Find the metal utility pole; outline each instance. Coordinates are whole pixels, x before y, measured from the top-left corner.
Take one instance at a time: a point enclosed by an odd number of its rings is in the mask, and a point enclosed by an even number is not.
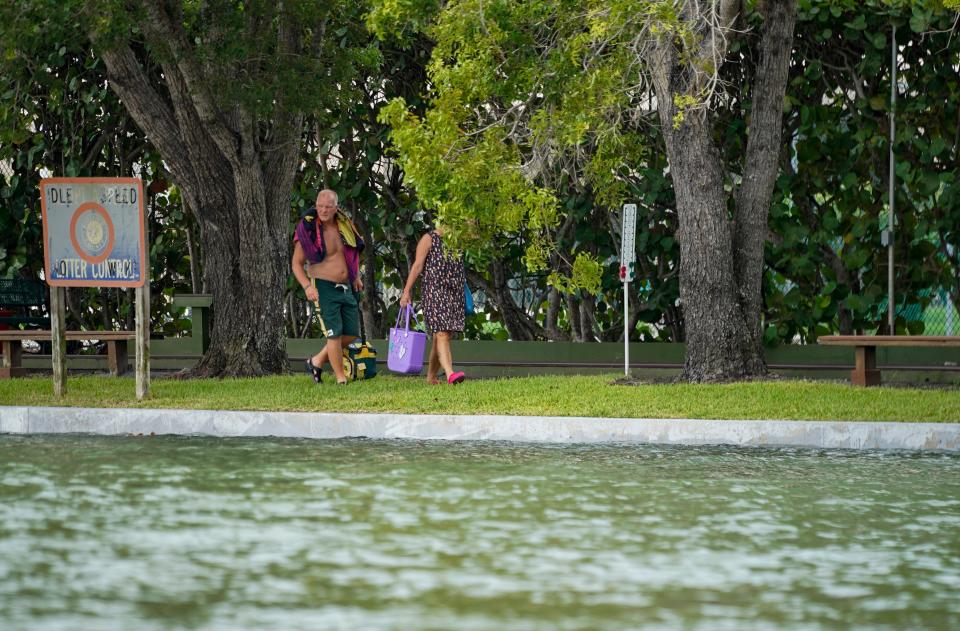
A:
[[[891,335],[895,335],[894,265],[894,220],[895,202],[894,198],[895,172],[894,144],[895,138],[895,113],[897,86],[897,57],[896,28],[895,24],[892,28],[891,66],[891,102],[889,120],[890,129],[889,136],[889,206],[887,235],[888,257],[888,320]]]

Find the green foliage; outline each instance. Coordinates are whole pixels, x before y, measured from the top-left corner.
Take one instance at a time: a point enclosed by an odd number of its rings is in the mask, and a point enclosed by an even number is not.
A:
[[[318,190],[329,187],[339,192],[341,205],[351,215],[366,239],[365,267],[372,272],[373,282],[364,281],[377,291],[367,293],[377,330],[367,335],[384,335],[396,316],[398,290],[405,282],[415,244],[420,235],[429,229],[432,222],[422,211],[415,195],[404,185],[402,172],[389,152],[388,126],[379,120],[380,111],[390,98],[403,98],[415,112],[422,110],[426,79],[424,67],[429,57],[430,43],[413,32],[401,42],[377,42],[358,20],[348,20],[350,27],[345,35],[347,47],[362,50],[376,48],[379,61],[377,68],[358,68],[339,82],[331,100],[324,107],[313,110],[307,121],[301,152],[302,169],[298,172],[290,225],[304,208],[313,204]],[[303,293],[291,277],[289,289],[300,299]],[[355,17],[366,7],[358,6]]]
[[[0,95],[0,163],[9,165],[9,175],[0,171],[0,275],[39,278],[43,269],[43,241],[38,189],[42,176],[141,176],[147,187],[155,177],[160,178],[164,168],[107,85],[102,60],[94,55],[85,39],[80,20],[87,8],[68,3],[18,2],[0,7],[0,39],[6,47],[0,60],[0,84],[8,86]],[[149,232],[154,238],[150,248],[151,280],[164,290],[152,294],[155,328],[170,333],[184,330],[191,322],[174,314],[167,300],[176,288],[185,289],[186,248],[173,235],[185,218],[164,216],[165,198],[158,200],[148,190]],[[133,319],[133,292],[106,288],[71,288],[67,297],[69,328],[132,328]]]
[[[537,270],[546,268],[547,251],[543,237],[544,230],[557,224],[556,199],[548,189],[531,187],[520,171],[518,150],[496,130],[491,130],[473,145],[458,137],[456,123],[443,112],[432,111],[425,122],[407,112],[404,100],[396,100],[382,110],[381,120],[392,127],[391,139],[400,156],[407,182],[416,188],[420,202],[429,208],[436,208],[438,223],[456,228],[447,240],[454,250],[489,242],[499,232],[517,232],[526,227],[533,237],[525,255],[528,269]]]
[[[954,66],[960,43],[949,31],[955,17],[938,9],[935,1],[892,4],[875,0],[866,4],[828,0],[800,2],[793,67],[786,101],[785,134],[794,153],[782,172],[770,214],[770,228],[779,237],[767,247],[767,341],[809,339],[836,331],[873,330],[886,319],[887,252],[879,237],[887,222],[890,25],[910,23],[911,29],[897,28],[897,38],[900,49],[899,81],[901,89],[897,104],[896,175],[895,285],[901,310],[907,304],[925,305],[931,298],[930,288],[947,287],[956,297],[960,260],[955,255],[959,237],[960,209],[956,202],[956,148],[954,144],[960,87]],[[905,331],[914,327],[901,311],[896,328]],[[738,152],[739,141],[729,143],[730,152]],[[934,32],[916,32],[921,26]]]
[[[17,3],[0,7],[0,85],[4,86],[0,92],[0,163],[6,163],[9,169],[0,170],[0,272],[5,276],[23,275],[36,277],[43,264],[40,212],[37,192],[41,168],[46,167],[55,173],[65,175],[82,175],[87,154],[97,144],[97,135],[92,129],[89,136],[68,133],[71,127],[86,120],[104,119],[106,126],[118,124],[117,109],[109,106],[101,111],[99,102],[105,91],[96,61],[85,59],[85,50],[74,41],[66,28],[46,27],[40,17],[46,11],[57,13],[62,10],[53,3]]]
[[[366,24],[371,33],[383,41],[396,41],[404,45],[410,42],[431,24],[440,8],[441,4],[440,0],[380,0],[373,5],[366,17]]]
[[[307,0],[282,5],[290,19],[282,24],[283,14],[276,2],[174,2],[163,8],[176,12],[185,38],[166,37],[151,30],[150,11],[157,7],[112,1],[14,2],[0,5],[0,40],[4,54],[0,62],[0,76],[14,85],[0,96],[0,159],[10,159],[14,173],[2,191],[12,212],[0,214],[2,225],[0,273],[38,276],[43,265],[36,188],[41,172],[57,175],[140,175],[147,185],[161,184],[148,200],[150,249],[156,327],[167,334],[177,334],[190,324],[171,309],[170,298],[175,292],[190,291],[190,263],[186,241],[188,231],[193,230],[194,254],[200,253],[195,218],[184,210],[178,189],[169,186],[163,164],[107,86],[103,65],[88,41],[92,37],[102,49],[123,43],[135,50],[160,97],[167,98],[167,88],[156,64],[170,60],[202,67],[203,85],[219,108],[233,115],[244,109],[259,128],[268,129],[271,118],[304,111],[316,112],[314,132],[342,124],[344,104],[362,103],[366,94],[349,83],[353,77],[371,77],[382,62],[379,45],[370,39],[358,21],[364,7],[353,2],[330,3]],[[73,312],[93,326],[127,321],[129,299],[95,290],[71,290],[78,298]],[[283,28],[312,44],[307,54],[293,55],[282,50]],[[267,154],[275,140],[265,131],[260,149]]]
[[[592,68],[585,80],[578,71],[584,55],[589,53],[581,22],[577,18],[578,2],[547,3],[485,2],[467,0],[446,5],[428,32],[437,43],[428,70],[433,88],[429,109],[424,117],[412,116],[403,101],[393,102],[381,115],[391,125],[393,141],[408,180],[425,206],[436,209],[438,218],[456,230],[451,240],[458,247],[487,243],[498,233],[523,233],[527,243],[524,260],[529,270],[544,269],[557,245],[550,230],[558,225],[558,189],[548,180],[565,175],[543,161],[553,161],[556,150],[576,155],[585,142],[605,141],[607,152],[601,153],[595,166],[598,182],[612,184],[601,165],[618,141],[596,133],[609,109],[622,101],[623,76],[629,64],[622,54]],[[599,287],[599,262],[587,266],[588,252],[563,252],[567,271],[553,269],[550,279],[561,287]],[[590,10],[591,32],[603,37],[606,26],[600,14]],[[562,45],[550,44],[555,37]]]
[[[548,282],[563,291],[617,292],[616,255],[609,218],[625,202],[640,200],[648,216],[637,236],[643,281],[638,284],[644,321],[671,324],[652,328],[667,336],[683,336],[677,301],[677,249],[672,231],[672,189],[666,182],[662,145],[655,129],[636,114],[650,108],[648,92],[640,82],[643,71],[636,48],[651,38],[671,37],[688,58],[699,36],[682,20],[673,1],[579,2],[531,2],[462,0],[445,4],[426,32],[437,42],[428,70],[432,88],[427,114],[413,117],[402,102],[396,100],[381,114],[393,127],[392,138],[408,179],[420,201],[461,232],[454,237],[462,244],[496,242],[495,233],[517,234],[526,243],[525,264],[532,270],[549,267]],[[615,298],[598,302],[597,323],[608,331],[622,311]],[[677,95],[678,117],[687,109],[703,106],[704,95]],[[409,23],[395,13],[404,3],[377,2],[400,25]],[[587,199],[587,209],[569,205],[570,200]],[[570,233],[556,227],[572,220],[576,228]]]
[[[580,252],[574,262],[571,276],[567,278],[556,272],[552,272],[548,282],[564,292],[570,292],[580,288],[591,294],[597,294],[600,289],[600,282],[602,267],[595,258]]]
[[[637,238],[643,320],[662,323],[676,304],[676,246],[671,185],[665,176],[661,141],[655,128],[622,118],[642,90],[630,91],[642,69],[624,46],[646,36],[671,36],[683,57],[698,44],[697,34],[681,21],[672,2],[520,3],[455,1],[443,6],[428,33],[437,43],[429,69],[433,89],[427,114],[413,117],[399,100],[386,110],[400,159],[421,200],[455,225],[469,225],[485,237],[513,226],[531,210],[511,200],[524,187],[556,200],[560,221],[575,212],[567,201],[584,194],[600,212],[577,211],[574,239],[548,231],[541,257],[527,256],[527,263],[550,263],[550,282],[568,292],[599,271],[599,282],[588,286],[603,293],[597,322],[609,327],[616,309],[615,257],[602,216],[637,198],[649,221],[641,221]],[[813,339],[826,332],[875,328],[885,284],[885,252],[879,245],[885,186],[885,136],[889,74],[889,24],[898,23],[903,50],[902,81],[923,87],[899,105],[897,208],[915,211],[898,215],[898,291],[909,296],[958,276],[954,262],[957,190],[951,150],[957,83],[946,49],[957,44],[949,32],[956,15],[944,13],[936,0],[917,2],[800,0],[796,51],[785,108],[792,158],[781,176],[770,215],[774,238],[768,250],[769,272],[765,283],[767,340]],[[720,69],[731,110],[720,128],[734,188],[746,142],[746,121],[750,113],[749,85],[758,57],[756,28],[731,42],[732,62]],[[676,94],[673,103],[678,124],[689,109],[705,106],[703,94]],[[399,4],[383,3],[401,25]],[[757,14],[747,13],[747,24],[759,26]],[[583,266],[589,256],[600,265]]]
[[[530,321],[545,323],[547,280],[593,308],[597,335],[615,337],[622,325],[622,286],[617,279],[618,243],[610,219],[627,200],[638,204],[637,282],[631,284],[631,304],[642,320],[632,339],[684,339],[679,294],[675,201],[658,126],[645,117],[624,114],[643,110],[642,69],[627,44],[658,36],[673,37],[681,54],[698,42],[669,1],[555,2],[396,0],[326,5],[312,0],[292,4],[301,35],[318,38],[319,61],[277,56],[275,38],[243,36],[252,24],[275,26],[272,3],[183,3],[184,23],[200,59],[220,69],[211,86],[222,104],[234,99],[264,118],[274,113],[276,95],[307,114],[299,172],[291,200],[291,222],[322,187],[334,187],[369,239],[378,294],[372,310],[388,323],[395,314],[393,292],[406,279],[413,243],[436,219],[456,229],[449,241],[470,252],[471,271],[494,284],[493,265]],[[960,302],[960,182],[955,169],[958,92],[956,18],[939,0],[907,1],[802,0],[785,114],[783,167],[771,209],[765,292],[766,340],[774,344],[849,328],[871,330],[884,318],[887,268],[879,233],[885,225],[890,26],[896,23],[902,58],[897,119],[897,308],[926,304],[932,287],[942,287]],[[0,162],[0,274],[39,277],[42,260],[37,184],[43,168],[55,175],[129,175],[136,164],[146,183],[170,177],[107,87],[101,62],[85,42],[88,27],[107,40],[131,34],[139,55],[166,53],[146,45],[141,20],[125,3],[27,0],[0,5]],[[187,325],[168,309],[169,296],[188,287],[187,229],[196,229],[174,186],[164,185],[151,200],[151,254],[158,328],[171,335]],[[747,32],[730,40],[731,58],[720,68],[729,112],[717,128],[733,192],[741,172],[757,47],[757,15],[746,14]],[[77,290],[74,294],[87,325],[124,321],[131,303],[121,291]],[[492,308],[467,324],[470,337],[507,337],[503,318]],[[708,105],[698,94],[682,94],[673,101],[679,114]],[[568,332],[574,320],[564,300],[558,322]],[[898,330],[920,326],[901,313]]]
[[[679,94],[674,96],[674,105],[676,108],[676,112],[673,117],[673,129],[679,129],[684,120],[686,110],[701,103],[701,101],[691,95],[685,94]]]

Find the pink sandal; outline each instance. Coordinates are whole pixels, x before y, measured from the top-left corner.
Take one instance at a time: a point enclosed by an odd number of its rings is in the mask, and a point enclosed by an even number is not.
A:
[[[464,381],[465,377],[465,373],[461,371],[457,371],[447,376],[447,382],[451,385],[458,384]]]

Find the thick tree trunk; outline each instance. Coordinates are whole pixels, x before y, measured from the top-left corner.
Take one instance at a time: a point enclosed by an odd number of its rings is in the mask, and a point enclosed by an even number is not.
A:
[[[185,31],[178,6],[143,2],[148,19],[142,22],[143,34],[157,50],[166,92],[159,91],[128,43],[109,42],[100,50],[112,88],[121,98],[129,114],[157,147],[189,207],[195,211],[202,234],[204,282],[213,297],[210,346],[202,359],[185,376],[252,376],[286,372],[283,300],[290,260],[289,197],[295,174],[303,117],[283,111],[281,94],[269,119],[257,119],[239,103],[222,103],[210,92],[209,69],[199,57]],[[303,46],[291,14],[285,11],[276,19],[278,54],[298,55]]]
[[[689,113],[678,130],[670,129],[665,135],[670,167],[676,196],[679,224],[678,237],[681,255],[680,293],[687,333],[683,379],[696,382],[729,380],[764,374],[765,370],[762,357],[752,343],[738,298],[739,292],[734,266],[733,241],[722,177],[720,155],[712,140],[709,118],[704,111]]]
[[[288,272],[289,248],[287,236],[288,201],[277,206],[276,196],[268,193],[257,165],[244,168],[233,178],[237,194],[232,217],[229,209],[204,214],[205,234],[209,237],[204,244],[204,266],[213,301],[210,346],[204,356],[188,375],[194,376],[249,376],[284,372],[287,366],[282,306]],[[273,198],[273,209],[267,207],[267,198]]]
[[[720,4],[718,25],[706,25],[701,47],[693,61],[682,61],[674,40],[663,38],[649,60],[676,198],[678,215],[678,238],[681,253],[680,292],[686,331],[686,353],[683,378],[694,382],[735,380],[766,375],[760,337],[761,287],[767,217],[779,153],[782,102],[785,91],[795,11],[795,0],[767,0],[762,31],[762,56],[753,92],[753,101],[742,188],[737,193],[736,223],[730,222],[721,155],[713,140],[712,118],[707,107],[680,112],[674,97],[691,96],[698,100],[709,84],[696,59],[722,59],[726,54],[726,42],[740,3],[726,0]],[[682,120],[675,123],[674,116],[682,113]]]

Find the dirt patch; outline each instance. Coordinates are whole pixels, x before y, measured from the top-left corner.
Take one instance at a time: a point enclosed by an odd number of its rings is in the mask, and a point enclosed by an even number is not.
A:
[[[627,386],[648,385],[666,385],[687,384],[692,383],[679,376],[651,377],[643,377],[632,375],[620,377],[610,382],[610,385],[623,385]],[[758,382],[777,382],[789,380],[779,374],[771,373],[765,376],[734,380],[723,380],[708,382],[712,384],[735,383]],[[797,381],[806,381],[798,379]]]

